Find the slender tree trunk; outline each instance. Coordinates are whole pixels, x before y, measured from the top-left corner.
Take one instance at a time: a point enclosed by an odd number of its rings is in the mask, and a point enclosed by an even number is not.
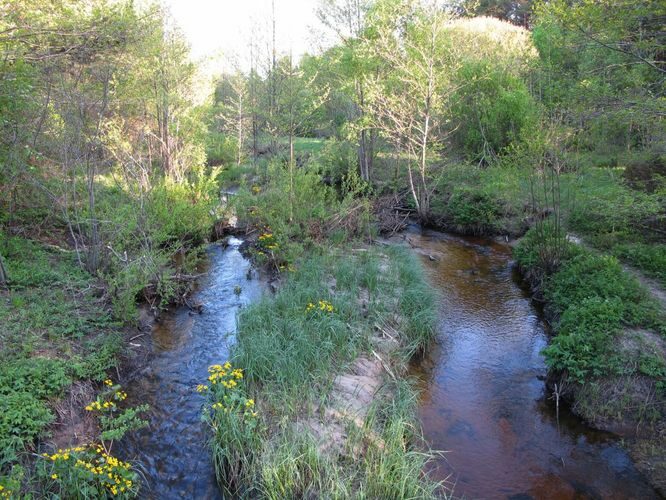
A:
[[[4,261],[1,253],[0,256],[0,287],[5,288],[7,287],[9,279],[4,265]]]
[[[368,162],[369,152],[367,135],[368,131],[365,127],[360,131],[359,144],[359,166],[361,179],[367,182],[369,181],[369,167]],[[358,101],[359,117],[362,120],[365,114],[365,107],[364,90],[361,82],[357,80],[356,85]]]
[[[98,221],[95,212],[95,191],[94,184],[96,173],[96,169],[94,165],[89,166],[88,183],[88,198],[91,226],[90,241],[86,265],[87,269],[91,274],[97,271],[99,264],[99,246],[100,248]]]
[[[240,165],[242,160],[243,138],[243,99],[242,92],[239,92],[238,99],[239,99],[238,112],[238,153],[237,164]]]
[[[97,168],[93,156],[95,151],[94,148],[100,136],[103,121],[108,103],[108,96],[110,76],[108,73],[104,83],[104,87],[101,107],[97,119],[95,133],[93,137],[92,146],[86,147],[86,159],[88,175],[88,195],[89,213],[91,225],[90,241],[86,265],[88,271],[93,274],[99,269],[99,256],[101,244],[99,233],[99,222],[96,216],[95,185],[96,172]]]
[[[269,111],[271,125],[275,130],[275,122],[277,118],[277,73],[276,34],[275,0],[272,0],[271,4],[272,14],[272,55],[270,77],[270,88]],[[278,141],[273,132],[271,135],[271,152],[275,155],[278,151]]]

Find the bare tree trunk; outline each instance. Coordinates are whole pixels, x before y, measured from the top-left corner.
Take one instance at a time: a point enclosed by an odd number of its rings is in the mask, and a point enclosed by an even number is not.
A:
[[[7,287],[9,279],[6,270],[4,266],[4,261],[1,253],[0,255],[0,287],[5,288]]]
[[[95,193],[94,184],[96,173],[96,169],[94,165],[89,166],[88,181],[88,197],[90,216],[91,227],[90,240],[86,264],[87,269],[91,274],[96,272],[99,266],[99,250],[100,246],[98,221],[95,212]]]
[[[94,153],[94,148],[100,136],[103,121],[108,103],[108,95],[110,76],[108,73],[104,82],[104,87],[101,107],[98,116],[96,128],[91,147],[86,152],[86,158],[88,174],[88,195],[89,213],[91,225],[90,241],[86,264],[87,270],[92,274],[96,273],[99,268],[99,254],[101,245],[99,233],[99,222],[96,217],[95,188],[95,181],[97,169],[95,161],[92,157]]]
[[[239,92],[238,97],[238,153],[237,164],[240,165],[242,160],[243,138],[243,97],[242,92]]]
[[[360,132],[359,143],[359,166],[361,179],[367,182],[369,181],[368,148],[367,133],[367,129],[363,128]],[[356,87],[358,101],[359,117],[362,119],[365,113],[365,99],[363,87],[360,81],[356,80]]]
[[[270,83],[269,114],[271,126],[275,128],[275,121],[277,118],[277,73],[276,34],[275,0],[272,0],[271,4],[272,14],[272,44],[271,67],[270,75],[271,77]],[[278,141],[274,133],[271,134],[270,147],[272,155],[278,153]]]

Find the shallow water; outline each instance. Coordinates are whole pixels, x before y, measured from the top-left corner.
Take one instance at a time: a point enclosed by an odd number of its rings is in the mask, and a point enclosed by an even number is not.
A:
[[[146,403],[150,406],[149,418],[150,426],[125,438],[118,453],[125,458],[137,460],[144,469],[146,484],[142,490],[142,497],[163,499],[182,498],[213,499],[222,497],[216,486],[213,466],[207,446],[208,433],[201,421],[201,408],[205,398],[195,391],[197,384],[205,382],[209,365],[226,361],[236,328],[236,317],[240,308],[257,299],[262,293],[261,281],[257,279],[247,280],[247,274],[251,264],[238,251],[241,240],[232,238],[226,250],[214,244],[209,250],[208,269],[191,300],[203,304],[203,314],[191,314],[189,309],[182,307],[163,316],[161,321],[152,330],[153,355],[148,365],[128,388],[128,402],[136,405]],[[237,285],[241,286],[240,296],[233,291]]]
[[[561,407],[558,420],[554,402],[549,398],[543,380],[546,370],[541,351],[548,341],[542,321],[511,265],[510,247],[480,239],[455,237],[434,232],[421,232],[412,230],[406,236],[422,255],[433,283],[440,291],[441,319],[438,329],[438,340],[423,360],[413,364],[412,373],[418,377],[421,390],[419,412],[426,440],[433,449],[449,451],[432,464],[432,472],[436,478],[455,482],[454,496],[469,498],[553,499],[622,498],[650,499],[659,497],[638,472],[614,435],[592,430]]]

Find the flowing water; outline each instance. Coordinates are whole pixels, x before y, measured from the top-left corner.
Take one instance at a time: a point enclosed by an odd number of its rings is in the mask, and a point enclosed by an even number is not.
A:
[[[455,237],[438,233],[412,230],[406,236],[421,254],[433,282],[441,293],[441,317],[437,343],[424,359],[414,364],[413,373],[418,377],[422,394],[419,411],[426,439],[433,449],[449,451],[432,466],[435,477],[455,481],[454,495],[467,498],[555,499],[618,498],[650,499],[658,496],[638,472],[613,435],[591,430],[561,407],[557,418],[555,404],[548,396],[543,380],[546,370],[541,351],[548,341],[539,313],[533,306],[510,263],[511,253],[507,246],[479,239]]]
[[[153,351],[149,364],[128,390],[128,401],[134,405],[146,403],[150,406],[149,420],[150,426],[129,436],[123,441],[120,453],[124,458],[137,460],[143,467],[147,483],[142,490],[142,497],[163,499],[186,498],[207,499],[222,498],[216,486],[213,466],[206,443],[208,434],[201,420],[201,407],[205,399],[195,391],[197,384],[205,382],[209,365],[226,361],[236,327],[236,318],[238,310],[262,294],[262,283],[257,279],[248,280],[249,263],[238,250],[241,240],[232,238],[227,249],[213,244],[210,249],[206,277],[202,279],[192,300],[203,305],[203,314],[194,314],[184,307],[166,314],[151,332]],[[237,294],[236,286],[242,287]]]
[[[433,448],[450,451],[431,465],[436,478],[455,480],[455,495],[467,498],[551,499],[618,498],[657,498],[612,435],[591,430],[561,407],[558,420],[553,402],[548,398],[543,380],[546,370],[540,351],[548,342],[541,319],[511,266],[509,247],[483,240],[412,230],[406,236],[419,251],[441,296],[441,317],[438,340],[426,357],[412,367],[421,384],[420,415],[426,439]],[[209,453],[206,430],[200,419],[203,397],[195,392],[196,385],[206,379],[208,366],[226,360],[235,329],[238,310],[262,294],[261,281],[246,279],[250,264],[237,250],[241,240],[231,239],[229,248],[211,246],[206,277],[202,279],[192,300],[204,304],[201,316],[182,307],[168,314],[152,330],[153,357],[128,390],[131,404],[150,404],[150,426],[126,438],[119,453],[126,459],[137,459],[144,468],[147,484],[142,491],[143,497],[164,499],[181,498],[211,499],[220,498]]]

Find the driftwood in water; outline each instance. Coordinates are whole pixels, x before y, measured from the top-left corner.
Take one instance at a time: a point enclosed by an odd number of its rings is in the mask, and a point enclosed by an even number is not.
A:
[[[414,212],[413,210],[403,206],[402,196],[394,195],[381,197],[377,199],[374,205],[374,212],[378,220],[380,233],[390,235],[397,233],[406,228],[408,219]]]

